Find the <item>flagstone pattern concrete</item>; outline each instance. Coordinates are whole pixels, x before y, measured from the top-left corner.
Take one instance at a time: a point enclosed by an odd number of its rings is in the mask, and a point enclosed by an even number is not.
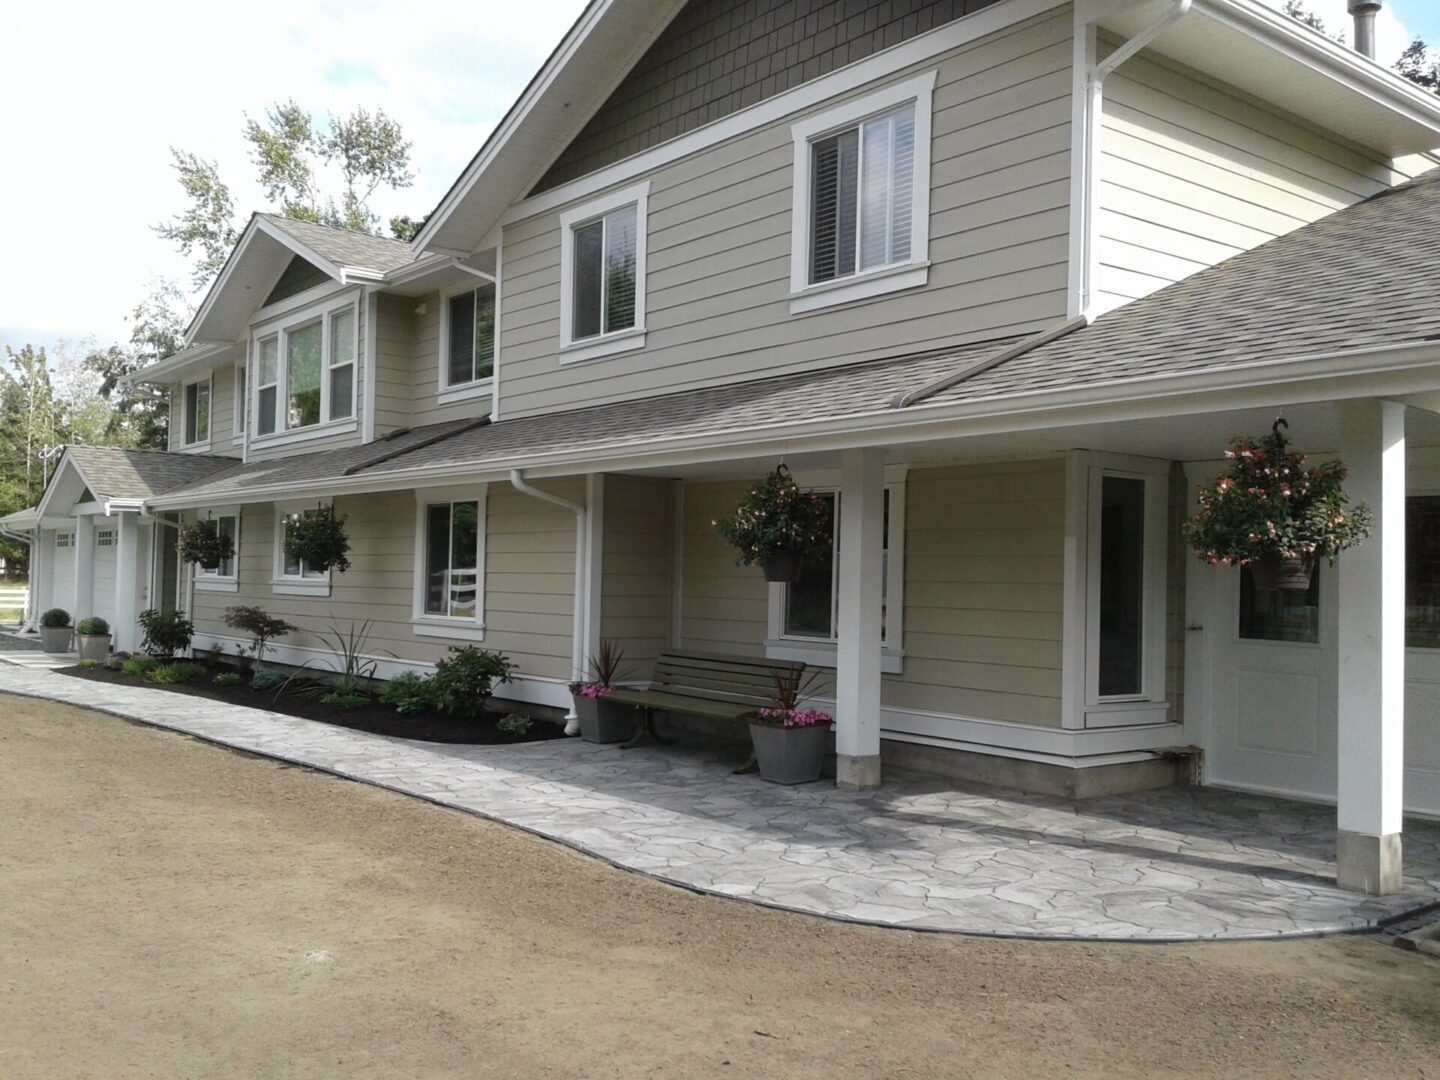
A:
[[[1152,941],[1275,937],[1370,928],[1440,901],[1440,824],[1412,822],[1405,835],[1406,875],[1403,894],[1376,899],[1342,891],[1334,884],[1332,809],[1196,787],[1078,802],[977,787],[958,789],[943,780],[893,772],[879,792],[846,793],[824,783],[788,789],[729,772],[733,748],[673,745],[628,750],[567,739],[504,747],[455,746],[398,740],[164,691],[97,684],[46,671],[0,663],[0,690],[88,707],[416,796],[520,827],[679,886],[815,915],[902,928],[1007,936]]]

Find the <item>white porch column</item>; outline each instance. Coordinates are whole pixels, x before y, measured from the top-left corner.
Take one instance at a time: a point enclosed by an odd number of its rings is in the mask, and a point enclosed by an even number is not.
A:
[[[117,541],[115,575],[115,624],[113,628],[113,642],[116,650],[133,651],[139,647],[140,639],[138,620],[140,610],[139,603],[140,560],[143,556],[140,533],[136,514],[119,512],[116,516]]]
[[[1392,402],[1369,400],[1341,404],[1340,457],[1349,470],[1347,489],[1352,504],[1367,502],[1374,516],[1375,531],[1365,543],[1340,555],[1338,563],[1338,804],[1337,875],[1340,886],[1372,894],[1398,892],[1401,882],[1404,691],[1405,491],[1405,406]]]
[[[93,574],[95,547],[94,518],[88,515],[76,516],[75,523],[74,596],[74,616],[76,621],[94,615]]]
[[[874,788],[881,782],[879,741],[882,637],[884,477],[883,456],[878,448],[843,452],[840,509],[836,715],[837,787],[853,789]]]
[[[53,551],[54,537],[52,532],[48,536],[38,520],[32,534],[27,592],[28,611],[25,629],[38,632],[40,615],[52,605],[48,601],[55,594],[52,581],[54,560]]]

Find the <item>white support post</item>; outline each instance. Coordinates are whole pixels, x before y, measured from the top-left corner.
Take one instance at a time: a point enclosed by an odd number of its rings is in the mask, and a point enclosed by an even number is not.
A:
[[[1338,561],[1338,797],[1337,876],[1340,886],[1375,895],[1399,892],[1402,874],[1401,841],[1403,793],[1405,526],[1405,406],[1392,402],[1366,400],[1341,404],[1340,457],[1348,469],[1347,490],[1352,504],[1367,503],[1374,518],[1374,532],[1365,543],[1342,554]]]
[[[880,728],[883,577],[884,470],[882,452],[875,448],[845,451],[842,456],[839,552],[840,557],[836,689],[837,786],[849,789],[872,789],[881,783],[879,734]]]
[[[38,632],[40,615],[51,606],[49,601],[54,594],[54,587],[52,583],[54,559],[53,553],[54,537],[45,531],[38,520],[32,533],[27,594],[28,611],[26,631]]]
[[[94,615],[93,573],[95,552],[95,531],[92,516],[80,515],[75,518],[74,586],[73,590],[75,622]]]
[[[116,650],[133,651],[139,647],[139,564],[143,554],[136,514],[120,513],[115,516],[117,539],[115,574],[115,622],[112,639]]]

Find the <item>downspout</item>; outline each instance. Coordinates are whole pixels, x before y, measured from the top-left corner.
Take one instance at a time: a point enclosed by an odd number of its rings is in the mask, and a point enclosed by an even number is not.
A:
[[[549,492],[533,487],[523,479],[521,470],[512,469],[508,480],[514,489],[530,497],[567,509],[575,515],[576,527],[576,544],[573,597],[572,676],[576,681],[583,681],[586,673],[585,632],[587,618],[586,600],[589,590],[586,548],[588,511],[585,506]],[[573,704],[566,715],[565,735],[575,736],[579,734],[579,720]]]
[[[1104,79],[1112,72],[1152,42],[1168,27],[1189,13],[1193,0],[1177,1],[1151,23],[1091,67],[1086,78],[1084,112],[1085,137],[1083,141],[1084,151],[1081,164],[1084,196],[1079,242],[1084,248],[1081,264],[1080,315],[1091,321],[1096,317],[1095,266],[1098,221]]]

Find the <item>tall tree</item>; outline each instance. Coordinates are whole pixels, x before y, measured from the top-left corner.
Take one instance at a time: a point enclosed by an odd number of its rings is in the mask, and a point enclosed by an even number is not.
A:
[[[1410,44],[1395,63],[1394,68],[1401,76],[1421,87],[1435,93],[1440,94],[1440,54],[1432,53],[1425,42],[1417,37]]]
[[[218,273],[239,235],[235,224],[233,203],[228,187],[220,180],[216,163],[203,159],[192,153],[171,147],[172,163],[189,205],[170,221],[155,226],[156,234],[175,243],[184,256],[197,255],[191,277],[196,290],[203,287]]]
[[[162,388],[146,384],[124,385],[123,377],[176,353],[183,347],[184,331],[192,314],[180,290],[173,282],[159,282],[131,313],[131,333],[128,345],[113,344],[105,348],[92,350],[84,361],[85,367],[99,377],[95,392],[110,405],[104,437],[111,444],[164,450],[168,444],[168,399]]]
[[[0,477],[4,478],[7,498],[19,500],[19,505],[6,506],[5,513],[35,504],[42,493],[45,474],[42,453],[66,440],[63,406],[53,387],[45,349],[26,344],[18,351],[5,346],[4,369],[0,371]]]

